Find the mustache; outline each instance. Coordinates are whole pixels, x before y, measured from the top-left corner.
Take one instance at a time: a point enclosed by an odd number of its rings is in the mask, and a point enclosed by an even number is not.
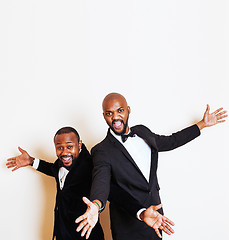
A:
[[[61,159],[66,157],[70,157],[73,158],[73,155],[71,154],[67,154],[69,155],[62,155],[58,157]]]
[[[124,124],[125,124],[123,120],[121,119],[117,119],[119,120],[113,120],[112,122],[112,126],[115,122],[119,121]]]

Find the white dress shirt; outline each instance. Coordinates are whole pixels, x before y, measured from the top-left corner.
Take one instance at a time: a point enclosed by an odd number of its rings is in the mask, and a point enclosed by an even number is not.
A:
[[[67,175],[69,172],[66,168],[62,167],[59,170],[58,175],[60,187],[61,191],[63,189],[65,180]],[[32,166],[35,170],[36,169],[39,167],[40,159],[35,158]]]
[[[111,134],[125,147],[128,152],[135,162],[138,167],[141,171],[144,176],[149,183],[151,160],[151,149],[147,143],[141,138],[135,134],[133,137],[128,137],[128,139],[123,143],[120,135],[116,135],[111,129]]]

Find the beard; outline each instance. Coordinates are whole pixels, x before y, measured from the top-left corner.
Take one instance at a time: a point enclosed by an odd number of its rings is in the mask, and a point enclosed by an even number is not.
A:
[[[112,124],[110,127],[115,134],[120,136],[126,133],[126,130],[128,126],[129,113],[126,121],[126,123],[122,120],[120,120],[123,125],[123,130],[121,132],[117,132],[113,127],[113,123],[116,121],[118,120],[114,120],[113,119]]]
[[[59,158],[59,167],[63,167],[67,169],[68,170],[70,170],[72,166],[75,159],[75,157],[74,159],[72,155],[67,156],[65,155],[61,155],[63,156],[59,156],[58,160]],[[71,165],[67,166],[63,163],[63,159],[61,159],[65,157],[71,157],[72,158],[72,162]]]

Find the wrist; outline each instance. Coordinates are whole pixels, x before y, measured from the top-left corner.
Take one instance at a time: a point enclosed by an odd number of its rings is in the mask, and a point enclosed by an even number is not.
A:
[[[98,208],[98,212],[99,214],[102,210],[102,204],[99,200],[95,200],[91,202]]]
[[[33,165],[35,158],[31,157],[29,157],[29,165],[33,166]]]
[[[201,131],[205,126],[205,122],[202,120],[198,122],[197,125]]]
[[[140,213],[139,218],[143,221],[144,220],[144,216],[145,210],[144,210]]]

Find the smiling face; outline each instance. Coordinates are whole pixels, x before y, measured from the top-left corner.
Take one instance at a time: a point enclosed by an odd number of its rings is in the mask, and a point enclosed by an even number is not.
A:
[[[54,141],[56,150],[56,154],[60,161],[62,161],[63,165],[67,167],[69,167],[72,165],[73,161],[73,160],[79,156],[79,152],[81,148],[82,143],[81,139],[78,143],[78,139],[75,133],[71,132],[70,133],[66,133],[60,134],[55,136]]]
[[[109,126],[114,132],[115,134],[120,135],[128,133],[129,129],[128,124],[128,120],[130,112],[130,108],[127,104],[125,98],[121,95],[117,93],[112,93],[108,95],[104,98],[103,105],[103,115],[105,120]]]

